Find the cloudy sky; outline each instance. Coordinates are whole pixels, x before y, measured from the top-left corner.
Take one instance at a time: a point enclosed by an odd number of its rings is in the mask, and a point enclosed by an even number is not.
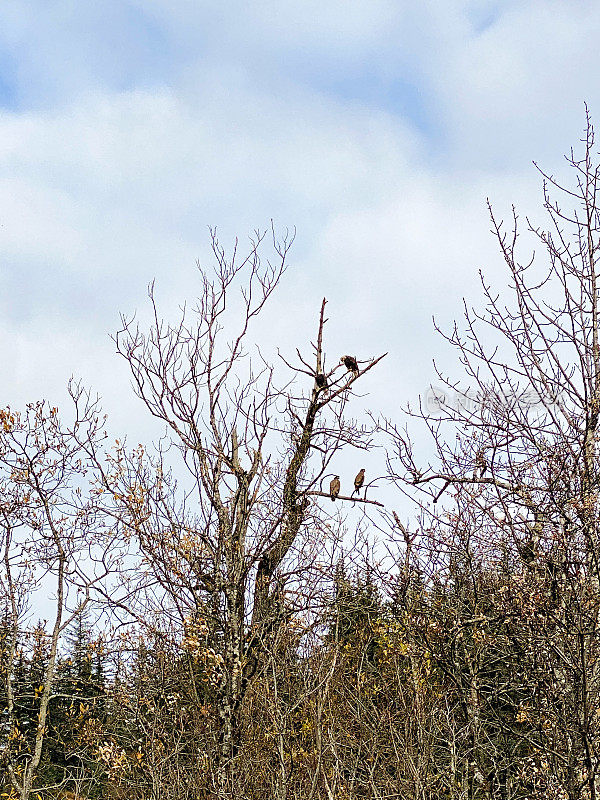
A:
[[[298,228],[290,269],[269,311],[273,342],[291,350],[312,337],[321,296],[329,298],[329,353],[390,354],[371,386],[370,408],[391,413],[399,403],[416,398],[432,378],[431,358],[446,358],[431,329],[432,314],[447,322],[460,314],[462,296],[476,301],[478,268],[501,283],[503,266],[489,233],[485,197],[506,213],[512,201],[535,218],[539,204],[539,178],[530,163],[536,158],[547,170],[561,172],[562,154],[582,136],[585,100],[600,115],[600,83],[597,56],[600,27],[600,4],[591,0],[333,0],[271,1],[143,0],[5,0],[0,5],[0,344],[2,404],[16,406],[42,396],[59,403],[70,374],[78,376],[102,395],[114,429],[140,439],[145,431],[108,333],[117,330],[120,312],[144,311],[147,282],[154,278],[166,310],[195,297],[196,261],[209,265],[208,226],[218,226],[225,245],[259,227]]]

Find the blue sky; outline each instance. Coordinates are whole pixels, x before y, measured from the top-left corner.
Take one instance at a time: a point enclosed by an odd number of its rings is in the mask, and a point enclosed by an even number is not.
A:
[[[502,283],[502,264],[489,233],[484,200],[489,195],[502,211],[514,201],[525,214],[539,210],[539,180],[530,163],[535,157],[551,171],[561,171],[562,155],[582,135],[584,100],[600,115],[600,81],[596,66],[600,26],[600,5],[583,0],[491,1],[483,0],[381,0],[241,2],[141,0],[97,3],[5,0],[0,6],[0,351],[3,367],[1,405],[18,405],[41,396],[60,400],[72,372],[102,394],[116,431],[129,430],[135,439],[146,435],[133,399],[126,399],[127,375],[107,334],[118,328],[120,311],[144,314],[146,286],[153,277],[166,310],[194,297],[195,262],[208,263],[208,225],[219,226],[225,244],[269,223],[298,228],[291,269],[271,307],[271,320],[258,334],[269,344],[291,349],[310,338],[322,295],[330,299],[330,352],[391,352],[365,404],[392,414],[400,401],[414,400],[432,378],[431,359],[445,352],[432,332],[431,315],[447,321],[460,314],[461,298],[477,299],[477,269]],[[272,342],[273,319],[277,320],[278,342]]]

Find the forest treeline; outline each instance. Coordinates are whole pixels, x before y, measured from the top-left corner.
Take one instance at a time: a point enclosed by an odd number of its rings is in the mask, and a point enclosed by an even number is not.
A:
[[[254,676],[241,712],[241,742],[232,767],[230,795],[240,797],[550,797],[581,796],[585,757],[575,665],[564,669],[551,647],[574,657],[575,638],[557,629],[551,579],[545,574],[514,575],[510,568],[499,574],[456,566],[446,582],[429,591],[416,570],[408,570],[385,601],[370,570],[349,574],[339,567],[324,615],[307,630],[291,612],[274,637],[263,668]],[[179,637],[139,637],[111,650],[80,620],[74,625],[64,654],[59,660],[37,785],[58,787],[44,796],[104,798],[207,798],[217,796],[220,723],[215,707],[220,662],[220,643],[200,616],[187,620]],[[11,742],[15,758],[29,752],[37,720],[37,702],[47,661],[46,637],[36,629],[21,647],[15,670],[16,719]],[[8,780],[2,790],[11,796]]]
[[[596,800],[600,787],[600,669],[598,631],[600,608],[600,366],[598,165],[589,117],[581,155],[569,154],[571,184],[542,173],[545,225],[489,215],[506,267],[507,283],[495,289],[482,277],[483,302],[444,336],[458,356],[456,366],[436,375],[436,397],[386,419],[374,413],[360,423],[351,415],[386,353],[327,356],[327,303],[323,299],[314,335],[304,334],[272,363],[252,342],[255,317],[269,315],[269,302],[287,267],[292,237],[258,232],[243,255],[240,246],[227,255],[213,231],[214,271],[199,271],[198,301],[174,322],[163,321],[150,288],[151,320],[146,328],[125,317],[113,341],[128,365],[139,402],[168,432],[151,448],[108,438],[98,402],[79,384],[70,383],[71,411],[40,402],[0,413],[0,796],[20,800],[95,798],[145,800],[340,800],[402,798],[409,800]],[[351,495],[338,475],[371,451],[382,454],[382,475],[359,471]],[[428,434],[428,461],[410,435],[420,426]]]

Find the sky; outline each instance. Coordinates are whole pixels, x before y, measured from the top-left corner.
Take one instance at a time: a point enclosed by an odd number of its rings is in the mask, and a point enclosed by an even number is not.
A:
[[[593,114],[600,114],[600,74],[597,68],[600,4],[591,0],[419,0],[271,1],[128,0],[82,3],[75,0],[5,0],[0,6],[0,405],[16,408],[41,397],[60,405],[71,374],[101,395],[115,435],[128,434],[132,444],[154,434],[129,388],[129,376],[108,335],[118,329],[120,313],[146,315],[148,283],[152,280],[167,318],[183,301],[193,302],[198,279],[195,261],[210,267],[208,226],[217,226],[226,249],[258,228],[297,229],[289,269],[256,334],[266,346],[292,354],[313,339],[321,297],[329,299],[328,354],[352,353],[361,358],[390,353],[367,385],[363,406],[401,419],[400,405],[415,401],[434,379],[432,358],[445,365],[449,353],[433,331],[432,315],[446,325],[461,314],[462,298],[478,303],[478,269],[502,286],[503,262],[489,231],[486,196],[502,217],[514,202],[523,215],[540,216],[540,179],[531,161],[560,176],[564,168],[563,154],[582,137],[585,101]]]

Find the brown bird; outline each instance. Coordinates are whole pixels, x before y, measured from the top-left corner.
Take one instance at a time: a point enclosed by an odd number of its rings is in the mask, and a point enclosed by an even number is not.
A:
[[[355,477],[354,482],[355,492],[359,492],[362,487],[364,483],[365,474],[365,470],[363,467]]]
[[[330,481],[330,496],[333,502],[335,501],[340,492],[341,485],[340,482],[339,475],[337,475]]]
[[[478,467],[479,474],[479,478],[483,477],[488,467],[488,463],[482,450],[478,450],[476,457],[476,473]]]
[[[355,375],[359,375],[359,370],[357,361],[355,357],[349,355],[345,355],[340,358],[340,364],[342,362],[348,371],[352,371]]]
[[[315,382],[317,386],[321,389],[327,389],[327,380],[325,374],[321,373],[317,373],[315,377]]]

